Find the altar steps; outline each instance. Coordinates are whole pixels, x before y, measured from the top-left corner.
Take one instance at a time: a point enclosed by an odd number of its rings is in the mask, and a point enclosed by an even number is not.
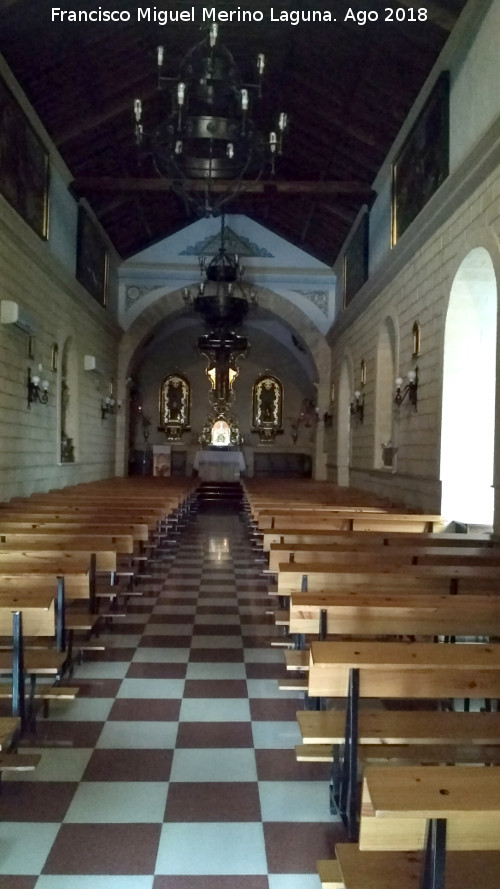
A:
[[[212,511],[220,509],[224,511],[232,511],[237,512],[241,509],[243,498],[243,491],[240,482],[203,482],[198,489],[198,502],[200,511]]]

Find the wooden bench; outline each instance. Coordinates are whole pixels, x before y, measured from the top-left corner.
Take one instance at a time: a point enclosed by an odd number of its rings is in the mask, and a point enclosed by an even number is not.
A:
[[[394,536],[402,534],[401,540],[405,541],[409,538],[414,538],[415,534],[422,534],[426,540],[436,536],[441,542],[446,532],[439,531],[428,532],[420,528],[416,529],[401,528],[393,525],[390,529],[379,528],[352,530],[353,529],[315,528],[309,526],[295,527],[283,527],[278,530],[274,529],[265,529],[261,532],[262,538],[262,545],[264,552],[269,552],[271,544],[289,543],[333,545],[353,538],[353,535],[362,535],[362,539],[369,541],[372,537],[395,544]]]
[[[320,514],[316,516],[275,516],[273,530],[278,533],[284,531],[336,530],[365,531],[371,530],[381,532],[385,531],[436,532],[444,528],[444,520],[440,515],[403,513],[374,512],[367,514],[339,510],[338,512],[327,515]]]
[[[337,594],[307,593],[291,595],[288,625],[290,634],[303,635],[319,634],[323,638],[330,634],[362,636],[374,635],[385,636],[396,635],[418,637],[453,636],[500,636],[500,597],[494,596],[403,594],[392,595],[368,594],[356,594],[346,595],[341,592]]]
[[[30,608],[13,612],[8,608],[0,608],[0,634],[9,640],[9,648],[0,648],[0,676],[12,678],[10,685],[0,687],[0,697],[12,699],[12,716],[20,718],[22,729],[27,721],[33,722],[35,713],[35,700],[42,700],[46,708],[49,699],[57,698],[74,699],[78,693],[78,688],[64,688],[59,684],[67,664],[67,653],[57,651],[53,645],[54,637],[54,627],[53,612],[51,608]],[[39,677],[50,678],[57,683],[57,693],[49,686],[37,688],[37,681]],[[24,624],[28,635],[38,641],[36,647],[25,647]],[[25,699],[25,678],[29,679],[28,705]],[[39,643],[44,637],[51,641],[45,646]]]
[[[306,524],[324,520],[328,522],[330,519],[345,518],[349,519],[360,516],[383,515],[389,514],[384,510],[373,507],[351,506],[329,506],[319,505],[297,507],[265,508],[255,510],[254,517],[260,530],[278,528],[280,524],[289,519],[293,522],[302,521]]]
[[[48,534],[59,534],[71,536],[80,535],[103,535],[110,536],[110,523],[101,523],[83,522],[81,517],[66,517],[63,521],[51,519],[47,516],[41,519],[33,520],[23,515],[21,516],[11,516],[7,521],[0,516],[0,535],[6,535],[10,533],[31,533],[36,532],[37,535]],[[118,538],[132,536],[133,540],[142,543],[147,542],[149,535],[148,525],[144,523],[129,523],[115,522],[112,527],[112,535]]]
[[[332,543],[270,543],[268,573],[278,573],[280,563],[291,562],[325,562],[332,561],[343,554],[350,554],[354,563],[358,562],[358,555],[365,559],[369,553],[376,557],[391,559],[402,555],[412,559],[418,564],[423,556],[443,556],[447,558],[452,556],[470,558],[477,556],[481,559],[500,557],[500,548],[495,546],[491,539],[458,534],[454,535],[448,534],[393,534],[389,537],[383,534],[363,532],[343,532],[345,536],[339,537]]]
[[[498,851],[500,847],[500,771],[496,769],[481,769],[458,766],[397,767],[389,770],[372,766],[364,772],[359,843],[359,851],[423,851],[420,875],[420,889],[450,889],[446,876],[447,851],[466,852]]]
[[[379,642],[313,642],[309,654],[308,695],[316,697],[346,697],[344,748],[343,758],[339,755],[332,774],[332,807],[338,810],[351,836],[355,836],[357,829],[357,763],[360,750],[358,743],[359,698],[392,699],[429,699],[440,700],[471,697],[488,699],[500,697],[500,645]],[[454,743],[448,736],[445,742]]]
[[[344,843],[335,845],[336,860],[318,860],[317,869],[322,889],[408,889],[418,887],[422,872],[423,854],[418,851],[404,852],[370,851],[361,851],[357,845]],[[500,870],[500,855],[497,851],[485,852],[456,851],[446,853],[446,889],[497,889]]]
[[[498,566],[476,563],[469,565],[440,564],[419,565],[401,564],[388,560],[384,563],[378,562],[360,565],[355,569],[347,570],[348,566],[331,563],[316,564],[312,563],[280,563],[276,593],[279,597],[287,597],[293,593],[308,592],[321,592],[328,595],[329,591],[394,593],[398,591],[420,593],[445,594],[449,593],[480,594],[497,593],[499,572]]]

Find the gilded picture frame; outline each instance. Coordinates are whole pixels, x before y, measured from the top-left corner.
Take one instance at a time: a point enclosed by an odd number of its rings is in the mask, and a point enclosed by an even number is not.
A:
[[[343,303],[345,309],[368,278],[369,246],[369,212],[365,211],[358,223],[344,254],[343,263]]]
[[[393,247],[447,177],[449,172],[449,72],[443,72],[438,79],[429,97],[400,150],[392,166],[392,221],[391,242]]]
[[[41,239],[46,240],[48,236],[49,206],[49,154],[28,119],[4,81],[0,77],[0,192],[18,214]]]
[[[80,205],[78,213],[77,246],[77,260],[76,275],[77,279],[82,285],[102,306],[106,306],[107,298],[109,255],[106,243],[100,231],[84,207]]]

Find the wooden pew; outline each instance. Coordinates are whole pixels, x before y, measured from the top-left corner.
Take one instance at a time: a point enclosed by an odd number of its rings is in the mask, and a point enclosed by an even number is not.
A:
[[[299,516],[276,516],[272,530],[278,532],[291,531],[336,530],[366,531],[371,530],[380,532],[401,530],[407,532],[436,532],[442,530],[445,522],[441,516],[432,514],[390,513],[373,513],[367,514],[345,511],[339,511],[331,515],[313,514],[309,517]]]
[[[355,837],[357,829],[357,779],[359,698],[390,699],[430,699],[442,701],[451,698],[496,698],[500,696],[500,645],[484,644],[461,644],[451,645],[430,643],[370,642],[312,642],[309,658],[308,694],[315,697],[346,697],[344,754],[332,773],[332,803],[338,810],[351,836]]]
[[[297,592],[322,592],[326,594],[330,591],[395,593],[401,591],[408,593],[436,593],[440,594],[455,593],[473,594],[497,592],[498,586],[499,568],[495,565],[452,565],[440,564],[419,565],[397,564],[387,560],[384,567],[379,563],[359,565],[355,570],[346,570],[346,566],[330,563],[316,565],[312,563],[280,563],[276,593],[280,596],[285,597]]]
[[[389,559],[401,552],[420,561],[419,557],[436,554],[448,556],[452,555],[469,557],[477,555],[481,558],[488,558],[488,553],[500,556],[500,548],[494,545],[490,538],[459,534],[416,534],[394,533],[390,535],[364,532],[340,532],[336,539],[331,543],[316,542],[312,543],[290,542],[286,543],[271,543],[269,549],[269,558],[268,573],[277,573],[282,562],[332,561],[340,553],[372,553]],[[352,555],[354,562],[357,556]]]
[[[363,636],[371,635],[380,636],[394,635],[409,636],[500,636],[500,596],[438,595],[400,595],[394,596],[373,594],[369,595],[358,594],[349,596],[341,593],[335,595],[309,594],[293,594],[290,601],[289,633],[303,635],[320,633],[324,639],[327,634]]]
[[[419,851],[404,852],[370,851],[361,851],[357,845],[345,843],[335,845],[336,859],[317,861],[317,869],[322,889],[405,889],[418,887],[421,875],[423,854]],[[456,851],[446,853],[446,889],[497,889],[500,870],[500,853],[496,851],[480,852]]]
[[[351,506],[339,506],[309,505],[301,507],[264,508],[255,510],[254,517],[259,529],[264,530],[278,528],[290,519],[292,523],[302,522],[306,525],[320,521],[328,522],[340,518],[352,519],[356,517],[387,515],[389,511],[373,507]]]
[[[496,769],[479,769],[457,766],[399,767],[389,770],[372,766],[366,770],[363,782],[359,851],[423,851],[420,884],[421,889],[444,889],[449,886],[446,876],[446,860],[448,851],[466,852],[498,851],[500,846],[500,772]]]
[[[113,574],[117,571],[117,555],[116,548],[90,548],[84,542],[83,546],[77,539],[70,547],[59,543],[51,538],[31,543],[28,548],[21,543],[12,542],[0,543],[0,572],[4,563],[13,563],[13,560],[20,560],[21,564],[24,559],[33,563],[42,559],[49,561],[56,559],[70,560],[83,558],[89,566],[91,555],[95,555],[96,571],[100,573]]]
[[[263,529],[262,534],[262,544],[264,552],[269,552],[271,544],[287,543],[314,544],[318,543],[330,545],[354,539],[352,535],[359,535],[361,543],[363,538],[368,541],[378,536],[385,545],[393,544],[397,545],[396,535],[401,534],[401,544],[409,537],[413,539],[416,534],[422,535],[431,546],[434,538],[439,538],[438,546],[444,541],[445,535],[450,539],[460,536],[467,539],[473,535],[460,535],[442,531],[428,532],[419,528],[415,530],[397,527],[386,529],[374,527],[367,529],[361,529],[354,531],[350,529],[314,528],[304,526],[297,528]]]
[[[109,536],[112,530],[112,535],[118,539],[123,536],[127,537],[131,535],[134,541],[148,542],[149,530],[147,523],[129,523],[113,522],[112,529],[109,523],[94,523],[90,521],[83,522],[81,517],[66,516],[64,520],[53,520],[48,515],[34,520],[24,515],[18,516],[13,516],[4,521],[0,515],[0,536],[18,532],[27,533],[48,534],[59,533],[71,536],[78,535],[102,535]]]
[[[36,700],[41,700],[45,703],[54,698],[74,699],[78,693],[78,688],[64,688],[59,684],[67,664],[67,656],[65,652],[57,651],[53,645],[54,637],[54,616],[51,607],[27,608],[13,612],[10,608],[0,608],[0,634],[11,640],[8,648],[0,649],[0,676],[10,677],[11,684],[0,688],[0,696],[12,699],[12,716],[20,718],[22,727],[34,718]],[[37,689],[37,681],[39,677],[51,678],[56,682],[56,686],[47,686]],[[39,640],[36,647],[25,647],[24,625],[26,625],[26,635]],[[29,678],[28,709],[25,700],[25,678]],[[40,640],[45,637],[50,640],[50,644],[40,646]]]

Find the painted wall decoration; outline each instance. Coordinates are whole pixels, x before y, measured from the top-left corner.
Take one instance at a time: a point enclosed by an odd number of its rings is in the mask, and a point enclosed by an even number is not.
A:
[[[326,316],[328,315],[329,294],[327,290],[305,290],[295,289],[291,291],[300,295],[311,302],[314,305]]]
[[[99,230],[89,215],[81,205],[78,216],[77,255],[77,268],[76,275],[77,279],[82,285],[102,306],[106,306],[107,296],[109,255],[106,244]]]
[[[435,86],[402,147],[392,167],[392,246],[396,243],[446,178],[449,171],[449,72],[442,72]]]
[[[0,79],[0,191],[13,208],[30,226],[40,238],[46,239],[48,235],[48,209],[49,155],[14,97],[4,82]]]
[[[227,252],[234,255],[267,258],[273,258],[273,255],[265,247],[261,247],[247,238],[241,235],[237,235],[228,225],[225,229],[224,240]],[[178,254],[180,255],[193,256],[216,255],[220,246],[220,234],[218,232],[194,244],[187,247]]]

